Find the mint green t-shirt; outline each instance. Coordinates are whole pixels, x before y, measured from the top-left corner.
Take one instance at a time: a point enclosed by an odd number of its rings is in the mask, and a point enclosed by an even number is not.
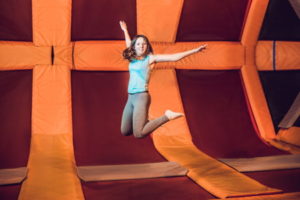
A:
[[[148,91],[148,85],[150,73],[149,60],[149,55],[147,56],[141,60],[134,60],[130,62],[129,67],[129,71],[130,75],[128,89],[128,93],[134,94],[135,93],[143,92]]]

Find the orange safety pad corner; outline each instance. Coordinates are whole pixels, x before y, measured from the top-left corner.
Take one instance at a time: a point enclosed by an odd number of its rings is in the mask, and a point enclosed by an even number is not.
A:
[[[136,4],[137,10],[137,30],[138,34],[142,34],[147,36],[150,41],[161,42],[175,42],[176,38],[177,30],[181,14],[181,12],[184,0],[171,0],[173,1],[167,0],[137,0]]]
[[[38,47],[34,46],[34,44],[30,42],[7,42],[1,41],[0,44],[0,70],[6,70],[27,69],[31,69],[37,64],[51,64],[51,48],[49,47]]]
[[[280,129],[276,137],[276,139],[277,139],[284,142],[294,145],[299,146],[300,149],[300,127],[291,127],[287,129]]]
[[[71,94],[70,71],[70,67],[66,65],[39,65],[34,68],[33,72],[33,76],[32,119],[32,134],[40,134],[44,133],[51,134],[61,134],[70,133],[72,130],[71,107]]]
[[[172,44],[160,43],[153,43],[154,54],[170,54],[184,51],[195,48],[204,43],[208,44],[207,49],[201,52],[192,55],[175,62],[157,63],[156,68],[165,67],[173,67],[181,69],[204,69],[213,70],[240,69],[244,62],[244,48],[240,43],[234,42],[196,42],[194,43],[184,42]],[[88,41],[86,42],[75,42],[74,53],[74,59],[75,69],[82,70],[127,70],[128,62],[122,58],[122,52],[125,48],[125,41]]]
[[[70,40],[71,24],[71,8],[72,0],[50,0],[52,1],[46,0],[32,0],[32,8],[33,38],[34,44],[38,46],[61,46],[69,44]]]
[[[38,199],[49,200],[84,200],[80,182],[76,174],[76,170],[74,164],[74,158],[72,136],[70,133],[56,135],[43,133],[41,134],[34,134],[32,135],[30,156],[28,166],[29,170],[28,173],[28,177],[23,183],[18,200]]]
[[[193,180],[211,193],[218,197],[225,198],[225,197],[246,195],[265,194],[277,192],[281,191],[279,190],[267,187],[248,177],[242,174],[222,163],[210,157],[199,150],[193,145],[191,136],[187,124],[186,120],[184,117],[167,123],[154,132],[152,135],[155,146],[160,153],[169,160],[177,162],[189,170],[188,175]],[[174,69],[166,69],[164,70],[154,70],[149,87],[149,89],[152,99],[152,103],[150,107],[150,118],[160,116],[165,109],[173,109],[174,111],[183,112],[183,108]]]
[[[274,58],[273,51],[273,42],[271,41],[259,41],[256,48],[256,62],[258,70],[265,71],[267,71],[274,70],[273,67],[274,64],[276,70],[299,70],[300,68],[300,42],[280,41],[276,41],[275,46],[275,56]],[[274,59],[276,63],[272,63]]]

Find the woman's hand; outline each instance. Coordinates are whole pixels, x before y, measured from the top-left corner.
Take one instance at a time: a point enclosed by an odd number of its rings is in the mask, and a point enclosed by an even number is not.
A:
[[[197,48],[194,49],[196,50],[194,51],[199,52],[203,50],[206,49],[207,45],[208,44],[203,44],[205,45],[202,45]]]
[[[125,21],[121,20],[119,21],[120,25],[121,28],[124,33],[125,39],[126,47],[129,48],[131,44],[131,39],[127,29],[127,25],[126,25]]]
[[[125,21],[122,20],[118,23],[120,23],[120,26],[123,31],[127,31],[127,26],[125,22]]]

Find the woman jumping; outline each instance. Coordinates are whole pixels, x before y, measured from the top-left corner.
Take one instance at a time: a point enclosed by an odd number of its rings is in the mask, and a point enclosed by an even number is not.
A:
[[[120,21],[121,28],[125,36],[126,48],[123,52],[123,57],[129,61],[129,71],[130,75],[128,89],[128,98],[123,112],[121,126],[121,133],[125,136],[133,135],[137,138],[142,138],[148,135],[163,124],[169,121],[183,116],[183,114],[171,111],[172,110],[166,110],[164,115],[158,118],[152,120],[148,120],[148,112],[150,104],[150,96],[148,92],[148,84],[150,76],[150,73],[154,63],[158,62],[177,61],[187,56],[203,50],[208,45],[202,45],[197,48],[182,52],[173,54],[169,54],[159,55],[153,54],[152,46],[146,36],[142,35],[137,35],[131,40],[128,32],[126,23],[124,21]]]

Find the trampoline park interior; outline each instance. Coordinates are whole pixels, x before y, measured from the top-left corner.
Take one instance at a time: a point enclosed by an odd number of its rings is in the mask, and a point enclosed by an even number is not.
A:
[[[0,184],[0,200],[7,200],[147,200],[167,200],[171,199],[192,200],[226,199],[231,200],[300,200],[300,194],[300,41],[300,1],[296,0],[92,0],[16,0],[12,1],[0,0]],[[208,45],[205,50],[176,62],[157,63],[152,71],[149,88],[152,99],[149,114],[150,118],[160,116],[167,109],[183,112],[185,116],[165,124],[149,136],[143,139],[122,136],[120,132],[121,113],[127,99],[128,63],[121,56],[125,47],[124,36],[119,25],[119,20],[126,21],[130,35],[143,34],[149,38],[156,54],[173,53],[190,49],[202,44]]]

